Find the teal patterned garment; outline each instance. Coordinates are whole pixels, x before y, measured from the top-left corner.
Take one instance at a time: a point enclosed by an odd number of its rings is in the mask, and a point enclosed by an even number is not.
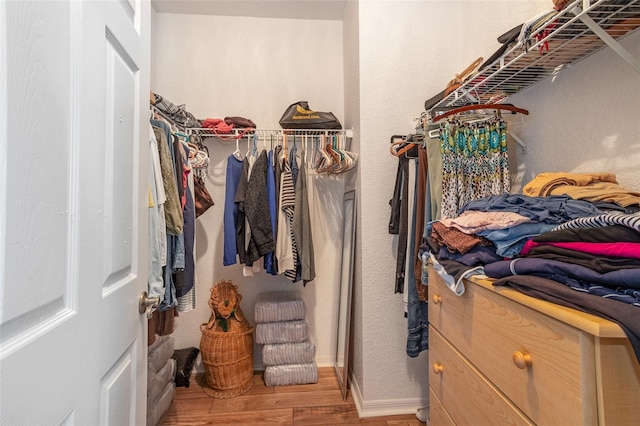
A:
[[[457,121],[453,119],[445,122],[441,127],[440,137],[443,166],[442,195],[442,217],[454,218],[458,216],[459,209],[469,201],[493,195],[499,195],[510,191],[508,149],[507,151],[507,123],[503,120],[497,118],[477,123],[466,123]]]

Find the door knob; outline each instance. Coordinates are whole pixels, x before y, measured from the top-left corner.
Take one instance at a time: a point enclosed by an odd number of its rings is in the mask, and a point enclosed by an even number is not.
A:
[[[160,302],[160,297],[149,298],[147,292],[143,291],[139,297],[139,313],[141,314],[146,313],[147,318],[151,318],[152,314],[152,309],[157,307]]]

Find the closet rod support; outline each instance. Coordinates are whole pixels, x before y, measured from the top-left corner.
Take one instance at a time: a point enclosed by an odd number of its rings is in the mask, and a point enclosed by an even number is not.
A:
[[[525,142],[516,134],[512,132],[509,132],[509,134],[516,142],[521,148],[523,152],[523,154],[527,154],[527,146]]]
[[[623,47],[610,35],[588,15],[577,6],[572,9],[572,13],[578,17],[587,27],[615,52],[633,67],[636,71],[640,73],[640,61],[636,58]]]

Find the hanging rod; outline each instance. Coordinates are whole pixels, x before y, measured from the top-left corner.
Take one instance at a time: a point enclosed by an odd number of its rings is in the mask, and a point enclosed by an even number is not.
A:
[[[501,110],[528,115],[530,111],[520,108],[516,107],[512,105],[506,104],[475,104],[471,105],[468,105],[455,108],[433,118],[431,122],[436,122],[440,120],[449,116],[457,114],[462,112],[480,110]]]
[[[276,135],[281,136],[285,135],[296,136],[323,136],[343,135],[349,138],[353,138],[353,129],[347,129],[338,130],[334,129],[253,129],[255,128],[233,129],[228,133],[220,133],[211,128],[188,128],[186,131],[192,135],[197,135],[201,137],[215,137],[223,139],[237,139],[254,134],[259,136],[266,135]]]

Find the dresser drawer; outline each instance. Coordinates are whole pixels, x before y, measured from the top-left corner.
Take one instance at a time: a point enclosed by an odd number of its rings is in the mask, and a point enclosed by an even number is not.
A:
[[[457,296],[446,287],[439,275],[429,268],[429,322],[436,329],[534,423],[544,425],[589,425],[597,423],[596,388],[593,382],[595,374],[594,338],[588,334],[473,283],[465,282],[466,290],[462,296]]]
[[[533,425],[530,421],[472,366],[434,329],[430,327],[430,346],[429,353],[430,369],[429,380],[431,392],[442,405],[455,424],[460,425]],[[439,408],[436,403],[434,411]],[[434,417],[440,415],[434,412]],[[435,426],[440,424],[431,422]]]
[[[429,403],[429,424],[432,426],[455,426],[455,424],[449,415],[444,408],[442,404],[430,388]]]

